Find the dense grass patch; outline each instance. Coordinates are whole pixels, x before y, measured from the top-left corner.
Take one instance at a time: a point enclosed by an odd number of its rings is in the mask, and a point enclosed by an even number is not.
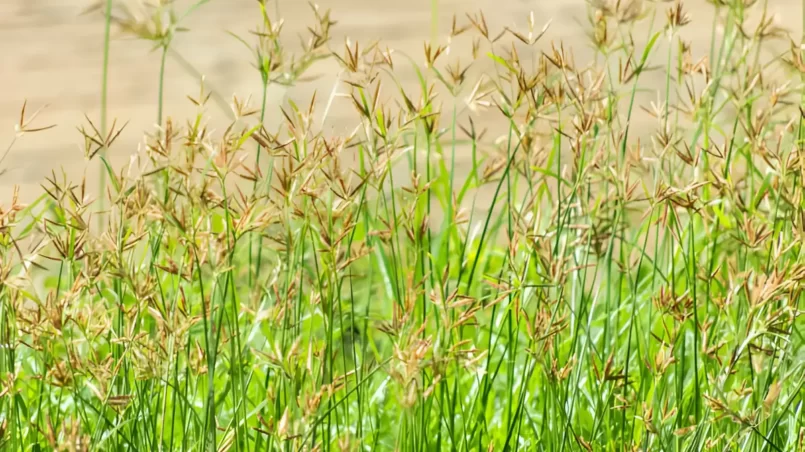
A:
[[[788,36],[768,19],[763,1],[716,1],[712,45],[701,59],[679,33],[691,19],[681,2],[642,3],[595,0],[590,8],[591,61],[576,61],[570,48],[541,41],[546,29],[532,18],[524,29],[491,30],[480,13],[457,19],[447,41],[424,44],[424,63],[374,43],[331,43],[332,16],[316,8],[302,47],[291,53],[277,13],[260,1],[258,31],[235,36],[252,50],[262,101],[256,108],[235,98],[229,128],[213,133],[204,124],[222,97],[205,89],[191,96],[199,115],[181,123],[162,110],[162,87],[154,105],[159,124],[128,166],[116,168],[109,159],[122,123],[102,116],[82,128],[88,161],[102,163],[102,191],[94,194],[54,172],[37,203],[0,207],[0,449],[5,450],[693,450],[802,450],[805,437],[803,307],[805,207],[801,46],[769,57],[767,42],[788,43]],[[271,84],[295,84],[321,59],[337,59],[343,72],[327,103],[349,103],[355,110],[354,130],[335,135],[311,99],[268,105],[265,92]],[[111,0],[101,5],[111,26],[155,43],[163,62],[170,56],[172,39],[188,11],[174,12],[169,1],[149,9],[113,12]],[[639,102],[645,74],[662,74],[654,103]],[[42,131],[23,110],[16,136]],[[414,71],[419,85],[415,92],[397,78],[399,70]],[[467,66],[455,56],[463,42],[475,59]],[[284,118],[277,131],[262,126],[267,115]]]

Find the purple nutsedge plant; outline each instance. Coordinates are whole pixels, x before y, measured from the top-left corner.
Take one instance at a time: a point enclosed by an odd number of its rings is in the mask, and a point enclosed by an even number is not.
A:
[[[550,41],[551,27],[532,14],[521,23],[496,29],[480,11],[454,18],[448,33],[438,28],[438,1],[432,1],[432,36],[414,56],[375,42],[333,39],[338,15],[311,4],[311,23],[300,36],[287,36],[279,10],[264,0],[254,2],[256,29],[230,35],[248,48],[260,104],[235,96],[229,102],[205,82],[187,95],[199,114],[181,121],[163,109],[163,82],[155,102],[157,123],[127,165],[114,165],[105,154],[118,149],[123,120],[86,118],[79,130],[87,161],[100,163],[106,183],[98,192],[54,169],[35,202],[24,206],[16,190],[0,208],[0,449],[81,451],[468,450],[723,450],[796,451],[805,448],[805,322],[802,317],[805,282],[805,125],[803,48],[775,20],[767,0],[721,0],[694,9],[681,1],[589,0],[586,47]],[[98,6],[113,31],[152,42],[164,61],[172,55],[193,69],[170,45],[185,16],[206,2],[177,13],[173,1]],[[337,82],[328,96],[267,102],[270,86],[305,84],[320,63],[337,67]],[[12,141],[31,133],[49,133],[24,108]],[[350,128],[325,127],[330,110],[346,110]],[[690,27],[711,31],[710,49],[687,37]],[[220,114],[230,123],[220,131],[207,127],[206,116]]]

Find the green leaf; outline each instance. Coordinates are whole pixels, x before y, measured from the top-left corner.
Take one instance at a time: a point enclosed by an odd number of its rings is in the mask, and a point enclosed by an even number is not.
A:
[[[490,52],[491,53],[487,53],[487,56],[493,60],[493,61],[502,66],[506,69],[513,74],[517,74],[517,71],[506,61],[500,57],[496,55],[495,55]]]

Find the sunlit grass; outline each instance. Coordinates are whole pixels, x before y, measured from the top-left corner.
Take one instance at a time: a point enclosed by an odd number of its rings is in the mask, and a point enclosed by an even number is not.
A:
[[[589,43],[596,51],[595,61],[576,61],[570,48],[543,40],[546,30],[532,15],[525,29],[492,30],[481,13],[454,20],[449,42],[426,42],[423,64],[378,44],[330,42],[335,19],[317,7],[300,51],[292,52],[276,11],[259,1],[257,30],[231,33],[252,51],[259,106],[234,98],[231,126],[219,133],[205,128],[212,93],[204,86],[189,96],[199,115],[179,122],[163,111],[164,63],[155,108],[159,125],[129,166],[114,168],[104,154],[116,150],[121,121],[88,121],[81,129],[87,160],[101,159],[108,190],[95,194],[55,170],[37,203],[0,206],[0,450],[787,450],[802,450],[805,431],[802,407],[805,355],[801,301],[805,278],[801,93],[800,74],[805,71],[799,46],[767,61],[762,52],[770,41],[787,42],[788,36],[768,19],[764,2],[717,2],[710,49],[693,49],[680,35],[693,19],[681,2],[649,3],[596,0],[590,3]],[[296,84],[318,60],[337,59],[343,74],[330,100],[354,107],[354,133],[338,135],[320,129],[314,100],[293,98],[279,107],[265,101],[271,84]],[[113,20],[126,32],[155,43],[163,63],[185,14],[175,14],[169,1]],[[651,70],[662,74],[655,103],[643,103],[638,97]],[[464,36],[475,59],[467,65],[456,56]],[[23,112],[16,136],[40,131]],[[402,68],[414,70],[416,91],[397,77]],[[277,131],[262,126],[267,116],[283,118]],[[100,228],[93,227],[98,205],[106,206]],[[502,129],[484,122],[494,113],[504,120]],[[466,173],[456,170],[457,159],[471,162]]]

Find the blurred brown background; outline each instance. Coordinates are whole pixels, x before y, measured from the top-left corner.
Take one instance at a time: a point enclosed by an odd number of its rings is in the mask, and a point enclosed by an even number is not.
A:
[[[1,166],[5,171],[0,177],[1,201],[9,199],[12,185],[20,185],[25,200],[40,194],[39,183],[54,169],[64,168],[71,178],[79,178],[87,167],[81,148],[82,138],[75,128],[84,122],[84,112],[95,121],[99,116],[103,29],[102,13],[81,14],[92,4],[85,0],[5,0],[0,3],[0,53],[3,57],[0,79],[0,152],[11,142],[22,102],[27,98],[30,113],[46,104],[35,125],[58,124],[57,128],[42,133],[27,135],[17,142]],[[183,24],[191,30],[176,37],[173,48],[207,78],[211,88],[230,100],[233,93],[243,98],[252,95],[253,105],[259,104],[260,80],[247,49],[225,32],[230,31],[245,37],[259,24],[259,10],[256,0],[211,0],[191,14]],[[109,117],[130,123],[112,151],[115,161],[125,161],[137,148],[145,131],[151,130],[155,122],[159,57],[146,42],[117,36],[112,43],[109,82]],[[333,28],[332,48],[341,52],[344,37],[363,42],[380,39],[387,45],[422,59],[422,42],[431,36],[431,0],[320,0],[321,9],[332,9],[332,18],[339,23]],[[586,0],[438,0],[439,38],[444,41],[455,13],[464,24],[465,14],[483,11],[493,31],[506,26],[522,29],[527,27],[529,11],[534,11],[538,28],[552,19],[550,30],[540,45],[545,49],[553,39],[573,48],[580,62],[589,54]],[[165,114],[183,121],[197,111],[185,96],[198,93],[198,78],[172,59],[168,60],[165,90]],[[278,110],[272,108],[290,97],[305,105],[315,89],[325,100],[333,88],[338,70],[333,60],[316,65],[310,73],[321,77],[290,90],[276,86],[269,92],[269,123],[277,121]],[[684,2],[693,22],[684,29],[700,55],[709,51],[713,7],[704,0],[688,0]],[[303,0],[279,0],[278,9],[284,18],[286,39],[303,32],[313,19],[309,5]],[[769,9],[781,24],[799,37],[802,16],[800,0],[769,0]],[[349,127],[355,115],[349,102],[335,102],[328,116],[328,126],[336,129]],[[206,114],[213,119],[226,120],[226,113],[212,103]],[[665,23],[664,11],[671,3],[661,3],[655,27]],[[403,66],[400,74],[406,82],[415,82],[414,72]],[[663,74],[647,75],[646,85],[665,78]],[[182,11],[192,2],[177,0],[177,10]],[[467,48],[452,50],[468,56]],[[95,176],[98,172],[90,166],[88,174]]]

